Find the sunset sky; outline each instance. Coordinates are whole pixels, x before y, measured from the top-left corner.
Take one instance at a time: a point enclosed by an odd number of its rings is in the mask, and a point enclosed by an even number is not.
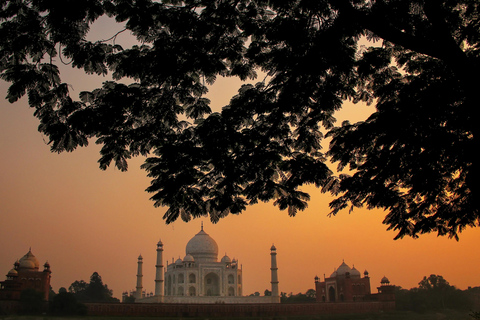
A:
[[[154,208],[149,194],[144,191],[150,184],[145,172],[139,168],[145,159],[137,158],[130,161],[128,172],[123,173],[112,167],[105,171],[98,169],[99,147],[91,140],[89,147],[79,149],[72,153],[51,154],[45,138],[37,131],[38,121],[24,99],[14,104],[9,103],[4,99],[8,85],[0,81],[0,246],[0,277],[2,281],[17,259],[21,258],[30,248],[42,265],[48,260],[52,270],[52,285],[55,292],[61,287],[67,287],[76,280],[88,281],[91,274],[97,271],[119,299],[123,291],[133,290],[136,282],[137,257],[141,254],[144,259],[144,288],[149,292],[154,290],[156,244],[160,238],[164,244],[164,257],[169,260],[185,257],[185,244],[199,231],[202,220],[206,232],[216,240],[219,248],[219,259],[225,254],[237,259],[243,267],[243,293],[247,295],[256,291],[261,293],[270,288],[270,248],[273,243],[277,247],[280,291],[290,293],[304,292],[314,287],[314,276],[329,276],[344,260],[350,267],[354,266],[361,272],[368,269],[373,293],[383,276],[387,276],[392,284],[407,288],[415,287],[424,276],[438,274],[460,289],[480,285],[478,245],[480,236],[478,229],[468,229],[460,234],[460,242],[446,238],[438,238],[435,234],[424,235],[417,239],[406,238],[394,241],[395,232],[387,230],[382,223],[385,213],[379,210],[356,210],[351,214],[344,212],[335,217],[328,218],[330,196],[312,187],[304,188],[312,195],[308,208],[293,218],[270,203],[251,206],[240,216],[231,215],[214,225],[207,219],[196,219],[187,223],[179,221],[167,226],[162,219],[165,208]],[[87,75],[64,66],[63,81],[70,83],[72,96],[77,97],[82,90],[92,90],[109,78]],[[208,95],[214,108],[220,109],[239,88],[238,79],[224,79],[213,87]],[[364,106],[349,106],[339,114],[339,125],[343,119],[362,120],[373,110]]]

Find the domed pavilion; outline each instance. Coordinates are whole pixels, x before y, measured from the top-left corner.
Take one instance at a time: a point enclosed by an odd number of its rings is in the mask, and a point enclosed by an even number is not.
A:
[[[378,293],[371,293],[369,272],[365,270],[362,277],[359,271],[354,266],[351,268],[343,261],[341,265],[328,277],[324,277],[324,281],[321,281],[319,277],[315,277],[316,297],[318,302],[352,302],[375,301],[394,301],[395,297],[394,290],[395,286],[391,285],[389,281],[386,277],[382,278],[380,287],[378,287]]]
[[[21,292],[26,289],[33,289],[43,294],[43,299],[47,302],[49,295],[51,272],[49,262],[45,262],[43,271],[40,271],[40,265],[38,259],[33,254],[30,249],[24,256],[15,262],[13,268],[7,273],[5,281],[0,282],[0,300],[19,300]]]

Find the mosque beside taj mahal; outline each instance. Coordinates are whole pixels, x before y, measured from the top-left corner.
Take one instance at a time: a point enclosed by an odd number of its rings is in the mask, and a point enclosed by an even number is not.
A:
[[[166,270],[163,261],[163,244],[160,240],[157,244],[157,253],[155,285],[155,294],[145,294],[143,288],[143,256],[138,256],[137,284],[134,293],[136,303],[165,303],[188,304],[234,304],[267,303],[280,303],[278,284],[276,249],[272,244],[271,251],[271,296],[242,296],[242,268],[238,261],[225,255],[218,262],[218,246],[215,240],[204,231],[202,223],[201,230],[187,243],[185,257],[167,265]]]

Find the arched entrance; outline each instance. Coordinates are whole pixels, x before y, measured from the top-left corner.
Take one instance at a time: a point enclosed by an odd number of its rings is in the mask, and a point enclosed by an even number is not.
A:
[[[207,296],[219,296],[220,294],[220,285],[219,276],[214,273],[210,273],[205,276],[204,281],[204,295]]]
[[[333,286],[330,286],[328,292],[329,302],[334,302],[336,301],[336,297],[335,290]]]

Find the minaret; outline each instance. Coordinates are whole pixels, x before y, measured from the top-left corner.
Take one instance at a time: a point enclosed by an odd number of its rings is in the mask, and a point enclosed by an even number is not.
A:
[[[278,278],[277,272],[278,268],[277,267],[276,254],[276,249],[274,245],[272,245],[271,250],[271,285],[272,297],[274,297],[274,299],[279,297],[279,293],[278,284],[279,283]]]
[[[164,293],[164,276],[163,255],[163,243],[159,240],[156,251],[157,251],[156,271],[155,286],[155,296],[158,296],[163,297]]]
[[[138,258],[137,280],[137,281],[135,297],[137,300],[142,298],[142,292],[143,288],[142,281],[143,275],[142,271],[143,265],[143,259],[141,255]]]

